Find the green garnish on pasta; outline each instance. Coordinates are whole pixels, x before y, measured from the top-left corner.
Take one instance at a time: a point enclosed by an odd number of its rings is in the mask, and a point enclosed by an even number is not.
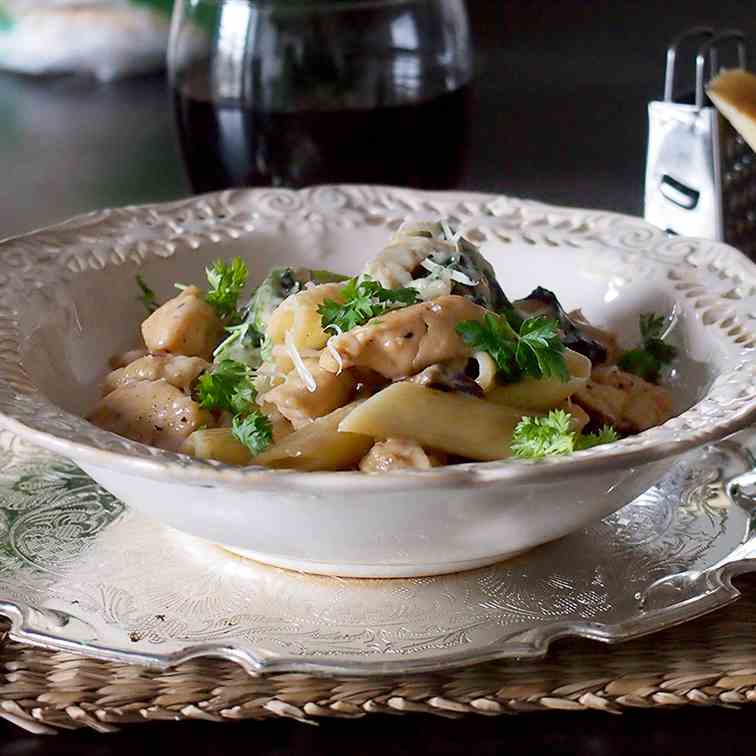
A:
[[[575,441],[575,451],[591,448],[597,446],[612,443],[619,440],[619,436],[614,428],[608,425],[604,425],[598,432],[586,434],[582,433],[577,435]]]
[[[677,354],[676,348],[664,341],[664,332],[668,324],[668,318],[654,313],[645,313],[640,315],[640,328],[642,345],[635,349],[625,352],[618,362],[619,368],[652,382],[657,382],[660,376],[662,368],[673,361]]]
[[[147,427],[152,445],[230,464],[259,463],[269,467],[305,470],[359,470],[370,473],[470,462],[563,455],[618,440],[616,427],[624,436],[660,425],[673,416],[674,398],[671,389],[641,380],[628,371],[656,381],[677,350],[665,341],[676,315],[643,314],[640,321],[640,344],[617,361],[616,335],[588,322],[580,312],[567,313],[554,292],[537,285],[525,298],[510,300],[480,248],[445,221],[410,218],[399,226],[379,252],[348,278],[334,272],[278,263],[265,277],[251,282],[243,259],[217,260],[207,267],[207,284],[176,284],[181,293],[161,304],[141,276],[137,276],[141,301],[151,314],[139,329],[145,348],[115,355],[100,400],[88,417],[100,427],[143,442]]]
[[[335,326],[341,331],[347,331],[389,311],[414,304],[418,302],[418,292],[412,288],[387,289],[377,282],[366,276],[350,279],[340,291],[343,302],[338,302],[332,299],[325,299],[318,308],[323,328]]]
[[[206,271],[208,283],[208,291],[205,299],[215,310],[219,318],[228,322],[237,322],[241,320],[241,315],[237,310],[239,297],[247,282],[248,272],[247,266],[241,258],[237,257],[227,263],[220,259],[215,261]]]
[[[142,294],[137,298],[145,307],[148,313],[153,313],[159,306],[155,293],[146,283],[140,272],[135,277],[138,286]]]
[[[217,363],[211,372],[205,373],[199,377],[195,391],[198,403],[205,409],[230,412],[235,415],[248,412],[254,405],[256,398],[256,393],[253,383],[253,373],[247,365],[231,359],[225,359]]]
[[[261,341],[261,337],[250,320],[246,319],[236,325],[226,327],[225,331],[229,334],[214,351],[213,356],[216,362],[225,359],[233,359],[233,351],[244,354],[246,363],[250,363],[253,357],[253,352],[259,348]]]
[[[232,423],[232,433],[235,438],[247,447],[254,457],[259,454],[272,444],[272,426],[270,421],[262,412],[254,411],[245,416],[235,416]]]
[[[505,380],[515,381],[524,376],[539,378],[557,378],[564,382],[569,381],[569,374],[564,357],[564,346],[559,337],[558,323],[544,315],[538,315],[520,322],[517,331],[505,316],[487,313],[481,321],[464,321],[457,324],[456,329],[466,343],[474,349],[489,353],[496,363],[500,373]]]
[[[587,434],[577,433],[571,429],[572,416],[564,410],[552,410],[544,417],[524,417],[515,427],[512,438],[511,447],[514,457],[535,459],[547,456],[569,454],[576,451],[614,442],[619,438],[615,430],[606,424],[598,433]]]

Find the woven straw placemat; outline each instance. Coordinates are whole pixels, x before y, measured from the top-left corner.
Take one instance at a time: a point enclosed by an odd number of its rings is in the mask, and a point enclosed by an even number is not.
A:
[[[744,595],[731,606],[687,624],[613,647],[591,641],[558,641],[544,660],[510,660],[483,664],[454,671],[391,677],[338,678],[289,673],[253,676],[231,661],[215,659],[194,660],[163,671],[41,649],[6,640],[0,646],[0,716],[38,734],[85,727],[108,733],[126,724],[156,720],[202,719],[216,722],[284,717],[315,724],[322,717],[355,718],[374,713],[428,713],[449,717],[555,710],[575,711],[593,709],[616,714],[627,708],[667,708],[687,705],[734,706],[756,701],[756,576],[745,576],[738,581]]]

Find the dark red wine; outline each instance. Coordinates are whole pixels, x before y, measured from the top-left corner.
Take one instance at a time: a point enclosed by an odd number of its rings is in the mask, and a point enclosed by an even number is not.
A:
[[[242,186],[279,186],[298,187],[323,183],[373,183],[439,189],[458,186],[465,150],[469,87],[464,87],[437,97],[407,105],[361,110],[304,111],[296,112],[262,112],[235,104],[214,103],[199,98],[190,91],[174,92],[177,123],[184,160],[193,189],[199,192]]]

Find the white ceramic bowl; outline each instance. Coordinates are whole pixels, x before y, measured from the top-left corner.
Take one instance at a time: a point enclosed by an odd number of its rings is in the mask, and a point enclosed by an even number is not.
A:
[[[692,448],[722,438],[751,423],[756,415],[756,366],[755,361],[756,267],[734,249],[712,242],[671,237],[637,219],[608,213],[559,208],[494,196],[353,186],[321,187],[303,191],[253,190],[227,192],[170,204],[99,212],[0,244],[0,423],[27,439],[73,459],[96,480],[128,504],[172,526],[272,564],[323,574],[382,577],[436,574],[484,565],[566,534],[618,509],[660,479],[676,457]],[[224,466],[150,448],[98,429],[80,417],[92,406],[110,354],[134,346],[143,312],[136,298],[134,275],[140,269],[162,298],[169,296],[174,281],[200,281],[205,264],[218,256],[243,255],[258,278],[273,264],[291,263],[352,273],[380,249],[393,229],[407,217],[444,217],[482,245],[508,295],[519,298],[539,284],[555,290],[566,308],[580,307],[591,320],[617,331],[626,346],[637,342],[638,313],[680,308],[675,337],[682,353],[671,381],[680,414],[664,425],[608,446],[548,460],[474,463],[422,472],[369,476],[358,473],[304,473]]]

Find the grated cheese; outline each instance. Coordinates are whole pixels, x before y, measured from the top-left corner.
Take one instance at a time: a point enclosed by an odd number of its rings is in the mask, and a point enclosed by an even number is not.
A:
[[[291,331],[287,331],[285,335],[285,343],[287,352],[293,363],[295,369],[299,376],[310,393],[317,391],[317,384],[312,374],[307,368],[301,356],[294,343]]]
[[[421,266],[430,272],[442,276],[446,277],[461,284],[473,287],[478,285],[479,282],[474,281],[461,271],[452,270],[427,258],[421,262]]]
[[[332,343],[332,340],[343,333],[342,329],[337,324],[331,324],[324,330],[333,329],[335,334],[328,339],[325,346],[327,350],[339,367],[336,375],[340,375],[343,371],[343,359],[338,351]]]
[[[440,223],[444,236],[446,240],[450,241],[454,235],[449,224],[445,220],[441,220]]]

